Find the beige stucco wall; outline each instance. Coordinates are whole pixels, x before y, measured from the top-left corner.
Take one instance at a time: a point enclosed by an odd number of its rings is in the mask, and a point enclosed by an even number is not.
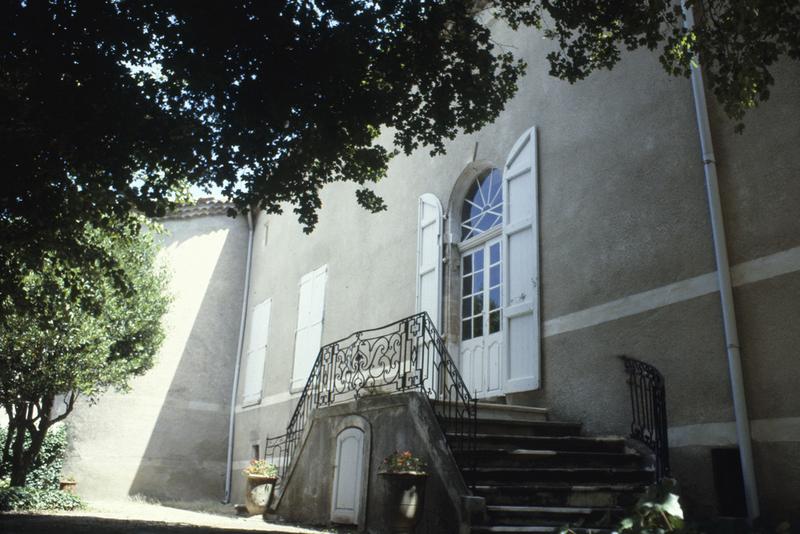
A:
[[[671,435],[675,435],[676,472],[687,477],[687,498],[700,513],[713,513],[713,492],[708,492],[711,447],[732,444],[712,431],[718,423],[730,431],[733,419],[704,181],[690,82],[666,76],[652,52],[627,53],[618,67],[571,86],[547,75],[548,42],[529,31],[515,34],[497,25],[494,39],[511,47],[529,63],[528,74],[500,117],[476,134],[459,136],[447,145],[447,156],[432,157],[424,150],[394,159],[387,178],[375,187],[390,207],[385,213],[370,214],[358,207],[350,184],[332,184],[324,189],[318,227],[311,235],[304,235],[293,214],[261,216],[257,220],[250,304],[273,298],[262,405],[238,409],[234,465],[240,467],[249,459],[250,445],[282,432],[297,398],[287,390],[291,374],[300,276],[326,263],[329,267],[322,343],[414,313],[417,197],[433,192],[447,209],[455,182],[476,155],[479,163],[501,166],[517,137],[534,124],[538,130],[542,320],[542,390],[513,396],[510,401],[547,406],[556,418],[583,420],[589,432],[627,433],[629,414],[622,368],[616,355],[625,354],[654,363],[666,374]],[[789,458],[800,454],[800,399],[793,385],[800,378],[796,355],[800,300],[794,296],[800,286],[800,151],[800,69],[796,63],[777,66],[777,82],[770,101],[748,115],[745,133],[738,135],[712,102],[711,117],[735,280],[746,382],[752,416],[763,423],[755,434],[759,478],[765,488],[800,488],[797,472],[776,467],[783,460],[766,452],[778,447]],[[792,492],[762,491],[765,513],[786,517],[793,513]],[[447,340],[456,344],[458,333],[450,329]],[[458,265],[453,261],[444,270],[457,274]]]
[[[160,259],[166,263],[171,274],[169,288],[174,300],[164,321],[167,335],[153,369],[132,381],[130,393],[108,392],[93,407],[83,402],[69,418],[70,452],[65,471],[77,477],[79,494],[95,499],[119,499],[138,494],[162,500],[185,501],[200,499],[219,499],[223,498],[230,399],[241,312],[248,229],[245,217],[232,219],[220,213],[214,215],[167,219],[162,221],[166,229]]]

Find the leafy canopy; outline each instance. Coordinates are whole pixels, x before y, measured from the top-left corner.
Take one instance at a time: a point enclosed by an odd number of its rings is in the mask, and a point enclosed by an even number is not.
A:
[[[709,87],[733,120],[769,97],[772,65],[781,57],[800,58],[800,5],[794,0],[685,0],[698,13],[694,30],[684,28],[680,4],[673,0],[620,0],[615,2],[532,0],[287,0],[220,2],[182,2],[159,0],[10,0],[0,6],[0,177],[0,268],[11,274],[40,266],[48,249],[88,262],[99,261],[115,267],[99,248],[77,247],[86,221],[98,229],[137,225],[132,209],[151,215],[162,215],[186,186],[219,187],[242,211],[254,207],[278,213],[283,205],[291,205],[308,232],[316,224],[320,187],[342,179],[358,183],[357,201],[374,212],[386,207],[369,186],[384,176],[392,154],[427,147],[436,154],[459,132],[472,132],[495,119],[516,88],[526,64],[492,41],[486,22],[496,15],[515,28],[536,26],[558,46],[549,55],[552,75],[575,83],[597,69],[613,68],[625,49],[657,49],[667,72],[687,76],[694,54],[702,59]],[[0,294],[17,295],[23,281],[10,275],[0,278]],[[374,143],[379,131],[394,132],[394,148]]]
[[[394,127],[396,144],[407,152],[426,144],[438,153],[459,129],[471,132],[496,116],[513,92],[524,65],[493,45],[488,30],[473,17],[467,1],[358,1],[180,2],[111,0],[86,2],[64,0],[59,2],[8,2],[1,8],[3,81],[0,87],[4,150],[0,167],[7,178],[2,199],[2,221],[18,216],[31,220],[44,209],[61,223],[98,213],[124,215],[132,206],[149,214],[163,214],[170,191],[184,182],[218,186],[242,208],[253,205],[276,211],[284,201],[295,203],[302,223],[313,226],[319,201],[316,190],[325,183],[345,179],[366,185],[384,175],[391,152],[373,142],[381,126]],[[373,211],[383,204],[363,188],[358,199]]]
[[[161,321],[171,299],[165,294],[167,279],[165,268],[156,264],[156,245],[151,234],[110,233],[87,226],[81,239],[113,257],[123,269],[128,288],[121,290],[101,263],[87,264],[66,261],[54,252],[47,253],[42,270],[24,272],[22,290],[26,305],[18,308],[10,298],[0,301],[0,311],[6,319],[0,326],[0,404],[7,408],[20,401],[35,402],[46,396],[69,392],[93,398],[110,387],[125,389],[131,376],[141,374],[152,366],[154,357],[164,337]],[[66,284],[65,277],[72,279],[73,283]]]
[[[393,151],[373,143],[381,128],[393,128],[398,149],[409,152],[424,144],[437,153],[458,131],[472,132],[496,117],[514,90],[525,65],[491,43],[489,30],[473,17],[469,2],[458,0],[397,0],[393,1],[287,0],[224,2],[174,2],[159,0],[118,0],[78,1],[11,0],[0,5],[0,163],[0,265],[12,273],[39,267],[46,249],[89,261],[110,261],[97,249],[76,247],[85,221],[103,229],[136,224],[130,210],[161,216],[174,202],[174,192],[190,185],[220,188],[242,211],[254,207],[279,212],[283,203],[290,203],[309,232],[316,222],[320,188],[331,181],[348,180],[358,184],[357,201],[374,212],[386,207],[368,186],[384,176]],[[3,276],[0,293],[16,295],[22,281]]]

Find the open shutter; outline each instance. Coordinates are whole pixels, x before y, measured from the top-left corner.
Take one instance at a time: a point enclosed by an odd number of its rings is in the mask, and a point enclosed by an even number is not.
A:
[[[441,287],[441,262],[440,258],[441,246],[442,207],[436,195],[426,193],[419,198],[418,217],[417,274],[416,299],[416,312],[427,311],[437,330],[441,331],[440,317]]]
[[[505,393],[533,390],[540,388],[540,321],[538,223],[538,205],[537,144],[535,128],[531,128],[518,139],[510,153],[503,171],[503,229],[505,274],[504,279],[504,303]]]
[[[248,344],[248,350],[245,371],[244,389],[243,393],[242,404],[247,405],[260,402],[261,398],[266,354],[271,307],[271,299],[267,299],[255,307],[251,316],[250,333]]]
[[[303,276],[299,284],[299,294],[298,319],[295,340],[295,348],[293,377],[291,385],[291,390],[295,391],[303,388],[312,369],[320,348],[324,311],[324,299],[327,276],[327,266],[322,267]]]

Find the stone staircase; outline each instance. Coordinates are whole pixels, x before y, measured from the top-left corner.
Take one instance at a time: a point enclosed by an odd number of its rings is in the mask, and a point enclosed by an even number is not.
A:
[[[476,451],[456,454],[456,460],[467,483],[475,482],[475,495],[485,499],[486,509],[483,519],[472,527],[472,533],[490,533],[557,532],[567,524],[577,533],[610,532],[627,507],[635,502],[643,488],[654,481],[654,472],[646,457],[628,446],[623,437],[590,437],[581,435],[581,424],[549,421],[545,409],[484,403],[479,403],[478,411]]]

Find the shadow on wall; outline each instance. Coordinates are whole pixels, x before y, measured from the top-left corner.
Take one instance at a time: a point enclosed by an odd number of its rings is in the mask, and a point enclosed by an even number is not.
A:
[[[143,455],[128,492],[131,496],[136,495],[172,502],[221,499],[224,489],[230,399],[240,320],[245,257],[242,250],[246,243],[246,227],[241,241],[238,224],[231,223],[184,347]],[[181,298],[177,294],[173,306],[173,324],[186,320],[181,313]],[[185,273],[176,268],[172,276],[190,278],[194,273],[192,259],[183,265]],[[181,243],[180,239],[167,238],[165,248]],[[191,282],[187,286],[184,278],[182,290],[192,292]]]

